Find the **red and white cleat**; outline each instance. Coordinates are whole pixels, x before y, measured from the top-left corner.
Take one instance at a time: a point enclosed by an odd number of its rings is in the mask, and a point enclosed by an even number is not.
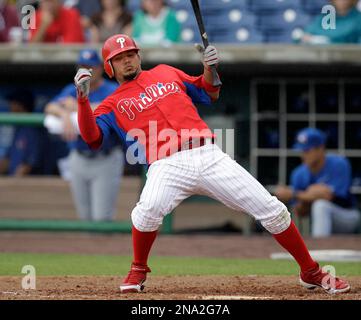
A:
[[[324,289],[327,293],[331,294],[344,293],[349,292],[351,288],[349,284],[345,281],[339,278],[335,277],[328,273],[323,271],[318,265],[316,268],[307,272],[300,272],[300,284],[308,289],[313,289],[317,287]]]
[[[146,278],[146,274],[151,271],[149,267],[147,266],[142,265],[138,265],[133,263],[131,266],[131,269],[121,285],[120,286],[121,293],[138,293],[143,291],[144,287],[143,283],[145,282]]]

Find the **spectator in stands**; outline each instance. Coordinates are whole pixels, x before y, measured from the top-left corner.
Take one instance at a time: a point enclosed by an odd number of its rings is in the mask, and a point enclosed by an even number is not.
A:
[[[84,43],[84,32],[81,23],[81,18],[78,10],[71,8],[65,8],[62,4],[61,0],[40,0],[40,4],[39,8],[36,12],[36,29],[31,30],[30,41],[34,43],[38,42],[57,43]]]
[[[325,15],[318,16],[311,25],[307,27],[305,31],[306,33],[302,39],[302,43],[319,44],[355,43],[361,43],[361,12],[356,8],[358,0],[331,0],[331,4],[336,8],[336,29],[325,29],[323,26],[323,22]]]
[[[100,1],[98,0],[64,0],[64,5],[65,7],[69,7],[76,8],[79,12],[81,16],[81,20],[82,26],[85,32],[85,34],[86,42],[90,42],[90,29],[92,25],[91,18],[94,15],[98,13],[101,9]]]
[[[15,130],[11,145],[6,153],[5,157],[0,160],[0,173],[15,176],[25,176],[33,173],[37,173],[40,167],[42,151],[41,144],[41,129],[27,126],[18,126]],[[31,113],[34,109],[34,97],[31,91],[20,89],[10,93],[6,98],[9,102],[10,112],[17,113]]]
[[[0,42],[7,42],[11,40],[11,33],[14,28],[19,27],[20,24],[16,6],[9,4],[7,0],[0,0]]]
[[[132,35],[135,40],[143,45],[163,46],[167,46],[180,41],[181,26],[180,25],[176,18],[175,12],[167,6],[164,0],[142,0],[142,9],[137,11],[135,14],[133,22],[133,31]]]
[[[333,233],[352,233],[356,231],[360,222],[360,212],[357,210],[355,198],[350,194],[351,180],[351,167],[349,162],[345,157],[338,155],[326,153],[325,147],[326,139],[324,134],[320,130],[312,128],[305,128],[298,133],[294,147],[295,149],[300,150],[303,163],[292,171],[291,178],[291,187],[279,186],[276,190],[275,194],[282,202],[289,203],[294,207],[294,212],[300,216],[311,215],[311,234],[315,237],[325,237],[329,236]]]
[[[109,37],[115,34],[124,34],[131,35],[131,28],[132,16],[127,10],[124,3],[124,0],[101,0],[101,11],[93,16],[91,20],[92,24],[91,30],[91,41],[95,43],[102,42],[106,41]]]
[[[77,109],[76,90],[74,84],[70,83],[45,107],[45,111],[48,115],[45,120],[45,124],[49,131],[55,130],[60,120],[60,122],[65,140],[69,142],[69,146],[71,150],[69,160],[70,180],[70,184],[77,211],[80,218],[84,220],[103,221],[111,220],[114,216],[117,196],[119,191],[120,181],[123,173],[124,161],[124,154],[117,140],[104,146],[101,150],[97,151],[91,150],[84,141],[80,138],[77,117]],[[102,78],[103,69],[102,62],[97,52],[92,49],[85,49],[80,52],[77,66],[94,70],[90,86],[90,92],[89,99],[93,109],[119,86],[115,83]]]

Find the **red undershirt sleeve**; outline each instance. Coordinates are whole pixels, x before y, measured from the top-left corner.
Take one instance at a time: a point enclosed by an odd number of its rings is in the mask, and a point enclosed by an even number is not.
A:
[[[81,136],[86,143],[93,149],[97,149],[101,146],[103,138],[102,132],[96,123],[96,119],[90,105],[88,98],[82,99],[78,98],[78,122]]]

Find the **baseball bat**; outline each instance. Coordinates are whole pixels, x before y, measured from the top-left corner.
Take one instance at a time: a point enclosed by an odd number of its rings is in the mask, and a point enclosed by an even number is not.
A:
[[[192,7],[197,21],[197,23],[200,33],[204,47],[205,48],[207,48],[209,44],[208,38],[204,25],[198,0],[191,0]],[[213,86],[218,87],[222,85],[215,66],[211,66],[211,70],[213,78]]]

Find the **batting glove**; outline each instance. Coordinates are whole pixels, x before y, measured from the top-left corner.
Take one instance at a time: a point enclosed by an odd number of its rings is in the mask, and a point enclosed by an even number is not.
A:
[[[210,45],[205,49],[204,48],[202,45],[198,44],[195,45],[195,46],[198,51],[203,54],[203,63],[204,65],[209,67],[212,66],[216,66],[219,62],[219,55],[217,50],[214,46]]]
[[[74,80],[77,91],[78,98],[82,99],[88,97],[90,88],[90,80],[92,76],[92,69],[80,68],[78,69],[76,76],[75,74]]]

